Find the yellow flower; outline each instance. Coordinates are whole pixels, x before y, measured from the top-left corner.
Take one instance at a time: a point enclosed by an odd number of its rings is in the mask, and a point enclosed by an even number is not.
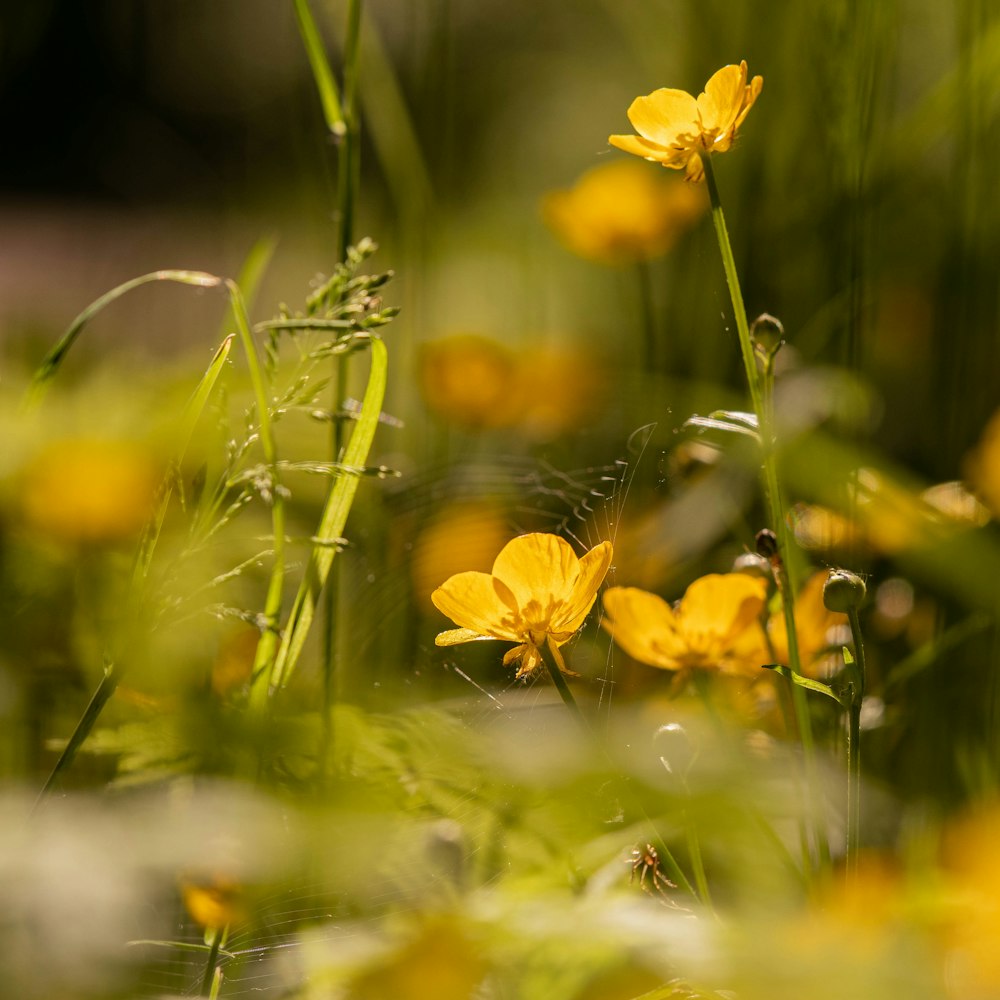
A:
[[[673,671],[718,668],[729,672],[742,666],[736,647],[738,642],[756,623],[765,606],[767,585],[764,579],[737,573],[708,575],[693,582],[677,605],[673,608],[659,596],[637,588],[612,587],[604,595],[605,618],[602,623],[617,644],[635,659],[649,665]]]
[[[603,541],[579,559],[566,541],[550,533],[530,533],[509,541],[495,559],[491,574],[469,571],[452,576],[431,595],[432,603],[461,628],[440,633],[435,640],[440,647],[484,639],[497,639],[519,643],[504,656],[504,666],[519,661],[518,678],[532,673],[542,662],[541,646],[547,644],[561,670],[566,670],[558,649],[581,628],[612,561],[612,543]]]
[[[518,359],[512,351],[486,338],[473,335],[455,335],[425,344],[421,347],[419,367],[420,385],[428,409],[444,419],[472,430],[510,426],[518,419],[522,401],[518,389],[520,368]]]
[[[221,873],[214,873],[205,878],[193,876],[182,877],[180,881],[181,896],[186,910],[193,920],[201,926],[208,928],[220,928],[244,922],[247,916],[243,888],[232,876]]]
[[[491,565],[496,553],[513,535],[503,511],[496,503],[481,500],[452,503],[441,509],[421,530],[413,544],[410,571],[414,597],[423,610],[431,610],[431,595],[440,581],[462,570],[487,570]],[[406,540],[413,540],[413,530],[411,525]]]
[[[758,75],[747,84],[747,65],[744,60],[739,66],[731,65],[722,68],[711,77],[697,99],[684,91],[664,87],[633,101],[628,111],[629,119],[639,135],[611,135],[608,141],[618,148],[674,169],[685,169],[688,181],[699,181],[705,176],[701,155],[729,151],[739,128],[761,91],[763,80]]]
[[[37,531],[65,542],[100,544],[129,539],[139,534],[152,512],[161,472],[150,453],[139,445],[124,441],[69,439],[48,444],[24,471],[21,493],[21,504],[26,521]]]
[[[570,190],[552,192],[545,197],[542,208],[545,221],[569,250],[585,258],[608,264],[625,264],[652,259],[666,253],[686,229],[704,213],[708,206],[703,190],[676,181],[670,182],[634,161],[618,160],[588,170]]]
[[[578,345],[574,347],[550,347],[529,351],[524,354],[518,377],[518,388],[513,395],[523,401],[516,427],[523,435],[535,441],[549,441],[563,433],[577,431],[593,418],[604,404],[607,393],[608,370]]]

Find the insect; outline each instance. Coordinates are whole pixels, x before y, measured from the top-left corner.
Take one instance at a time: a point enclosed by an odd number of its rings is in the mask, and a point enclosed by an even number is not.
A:
[[[676,885],[665,876],[660,868],[660,860],[657,852],[651,844],[646,843],[644,849],[634,848],[626,862],[631,866],[630,885],[638,872],[640,886],[648,892],[654,889],[660,893],[664,893],[665,887],[676,888]],[[649,875],[649,884],[645,881]]]

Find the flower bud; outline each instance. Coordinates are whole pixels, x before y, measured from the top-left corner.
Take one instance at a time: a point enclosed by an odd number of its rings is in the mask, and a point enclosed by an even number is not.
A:
[[[766,559],[771,560],[775,558],[779,555],[779,549],[777,537],[774,531],[767,529],[762,529],[755,535],[755,544],[758,555]]]
[[[764,312],[751,323],[750,333],[751,339],[756,353],[766,360],[771,360],[785,342],[783,325],[778,319]]]
[[[863,602],[866,594],[866,586],[863,580],[857,575],[847,570],[838,569],[831,571],[823,589],[823,599],[826,610],[843,613],[858,609]]]

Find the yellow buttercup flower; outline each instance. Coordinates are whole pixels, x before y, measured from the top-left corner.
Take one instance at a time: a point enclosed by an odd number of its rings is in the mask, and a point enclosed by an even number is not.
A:
[[[520,416],[522,399],[519,393],[519,361],[514,352],[487,338],[474,335],[455,335],[421,345],[419,367],[420,387],[428,408],[443,419],[471,430],[512,426]]]
[[[767,585],[765,580],[738,573],[707,575],[693,582],[675,608],[657,595],[637,588],[612,587],[604,595],[605,618],[602,623],[617,644],[638,661],[667,670],[688,672],[695,669],[719,669],[730,672],[743,666],[737,650],[738,641],[751,629],[755,628],[765,605]]]
[[[651,172],[635,161],[618,160],[592,168],[581,176],[573,188],[548,194],[544,199],[542,208],[545,221],[568,249],[585,258],[610,265],[635,263],[664,255],[674,244],[680,235],[706,211],[708,204],[703,191]]]
[[[738,130],[762,89],[763,77],[757,76],[747,83],[747,64],[744,60],[738,66],[730,65],[722,68],[709,79],[703,92],[696,98],[684,91],[663,87],[648,95],[637,98],[629,107],[628,118],[639,135],[611,135],[608,141],[618,148],[674,169],[685,169],[688,181],[700,181],[704,176],[702,155],[728,151],[731,147]]]
[[[134,442],[78,438],[55,441],[39,452],[24,471],[21,486],[21,504],[25,521],[36,531],[64,542],[87,544],[113,543],[131,539],[138,535],[152,513],[162,471],[148,449]]]
[[[612,562],[611,542],[600,543],[579,559],[568,542],[553,534],[531,533],[512,539],[497,555],[490,574],[471,571],[453,575],[430,596],[435,606],[461,627],[440,633],[435,640],[440,647],[489,638],[519,643],[504,655],[504,665],[519,662],[518,678],[532,673],[542,662],[541,648],[547,644],[561,670],[566,670],[558,648],[580,629],[595,600],[597,592]]]

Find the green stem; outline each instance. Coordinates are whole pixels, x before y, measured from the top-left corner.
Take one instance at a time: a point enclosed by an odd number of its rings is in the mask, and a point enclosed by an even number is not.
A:
[[[552,640],[548,639],[546,643],[538,647],[544,663],[553,682],[563,701],[599,754],[611,767],[617,770],[603,742],[587,720],[575,699],[560,668],[561,655]],[[660,855],[669,876],[680,887],[693,896],[697,895],[694,888],[661,837],[657,835],[663,849]],[[637,808],[652,828],[656,829],[641,803],[636,802]]]
[[[778,580],[786,629],[790,669],[801,675],[801,663],[794,612],[794,583],[789,572],[790,547],[778,477],[774,446],[773,409],[770,394],[773,372],[769,366],[766,386],[758,370],[733,252],[715,179],[711,157],[707,154],[702,157],[711,205],[712,216],[733,308],[740,348],[752,404],[758,423],[762,449],[762,477],[770,524],[777,540],[779,553]],[[829,858],[829,846],[818,809],[819,797],[815,750],[807,701],[803,690],[797,685],[792,685],[792,697],[803,754],[806,777],[813,801],[816,844],[822,866],[826,866]]]
[[[217,967],[220,950],[228,928],[214,928],[212,932],[212,938],[209,952],[202,980],[200,993],[201,997],[212,997],[217,995],[219,978],[217,974]]]
[[[847,820],[847,849],[846,866],[848,878],[854,878],[857,873],[860,844],[861,809],[861,770],[860,721],[866,682],[866,666],[863,639],[857,609],[852,607],[848,612],[853,641],[855,661],[852,667],[854,676],[851,683],[847,748],[848,803]]]
[[[234,282],[227,280],[234,318],[245,353],[256,405],[259,440],[270,474],[271,509],[273,541],[273,561],[263,613],[264,624],[254,661],[251,684],[250,703],[254,711],[261,711],[266,703],[269,690],[268,681],[277,651],[285,570],[285,515],[284,492],[280,481],[276,442],[274,437],[268,392],[246,310],[239,288]]]
[[[347,15],[347,27],[344,50],[343,106],[344,126],[338,160],[337,211],[337,259],[344,263],[353,238],[356,193],[360,180],[360,126],[358,110],[358,86],[362,0],[350,0]],[[324,597],[323,658],[323,696],[321,760],[327,760],[332,739],[332,707],[339,699],[339,679],[337,641],[342,572],[342,563],[338,560],[330,575]],[[344,421],[340,416],[348,390],[349,364],[346,356],[335,359],[336,368],[333,407],[336,416],[333,423],[331,448],[333,461],[340,461],[344,450]]]

